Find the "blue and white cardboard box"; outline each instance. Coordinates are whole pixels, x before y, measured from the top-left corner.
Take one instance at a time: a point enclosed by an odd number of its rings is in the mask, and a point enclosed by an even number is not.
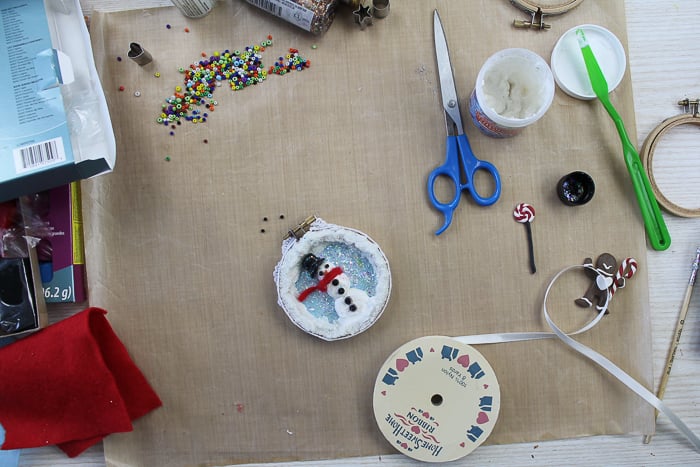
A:
[[[0,69],[6,71],[0,74],[0,84],[10,95],[5,96],[3,108],[4,117],[0,121],[0,201],[34,193],[111,171],[114,166],[116,155],[115,139],[104,94],[95,67],[87,29],[78,0],[2,0],[0,7]]]

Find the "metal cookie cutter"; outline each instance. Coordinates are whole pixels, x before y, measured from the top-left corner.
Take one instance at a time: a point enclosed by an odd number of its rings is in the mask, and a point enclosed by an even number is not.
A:
[[[376,18],[380,19],[384,18],[389,15],[390,9],[390,0],[373,0],[372,5],[372,15]]]
[[[544,22],[544,17],[562,14],[571,10],[580,4],[584,0],[560,0],[556,3],[552,5],[541,5],[540,2],[529,0],[510,0],[513,5],[531,15],[530,21],[516,20],[513,21],[513,26],[517,28],[521,28],[538,29],[542,30],[551,28],[550,24]]]
[[[139,66],[143,66],[153,61],[153,59],[150,53],[144,49],[143,49],[141,45],[135,42],[131,42],[129,50],[127,54],[128,57],[136,62]]]
[[[360,0],[357,10],[352,11],[355,18],[355,22],[359,24],[360,28],[363,29],[367,26],[373,24],[373,18],[371,12],[371,7],[366,0]]]
[[[349,5],[353,10],[354,21],[363,29],[367,26],[373,24],[373,18],[381,19],[385,18],[390,13],[390,4],[389,0],[343,0],[343,2]]]

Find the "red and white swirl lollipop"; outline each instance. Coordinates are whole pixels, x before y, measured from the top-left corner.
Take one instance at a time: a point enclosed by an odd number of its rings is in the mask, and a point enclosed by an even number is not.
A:
[[[535,217],[535,210],[532,205],[525,203],[520,203],[515,208],[513,214],[516,221],[525,225],[527,234],[531,273],[534,274],[536,271],[534,256],[534,252],[531,228],[530,224],[532,223]]]

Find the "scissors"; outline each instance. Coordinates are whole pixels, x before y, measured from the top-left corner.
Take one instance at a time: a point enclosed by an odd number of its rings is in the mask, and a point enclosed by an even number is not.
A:
[[[446,147],[446,160],[444,164],[434,169],[430,174],[428,180],[428,192],[432,205],[444,214],[444,224],[435,234],[439,235],[451,225],[453,213],[459,203],[462,191],[467,190],[478,205],[487,206],[494,204],[500,196],[501,184],[499,172],[493,164],[476,158],[472,151],[467,137],[464,132],[456,89],[446,39],[440,18],[437,9],[434,13],[434,33],[439,79],[447,132]],[[481,196],[473,185],[474,176],[477,170],[483,170],[492,176],[495,183],[494,193],[488,197]],[[438,177],[449,177],[455,185],[455,196],[449,203],[442,203],[435,195],[435,182]]]

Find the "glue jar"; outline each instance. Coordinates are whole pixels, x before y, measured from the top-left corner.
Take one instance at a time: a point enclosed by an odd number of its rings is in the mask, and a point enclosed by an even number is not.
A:
[[[529,50],[520,48],[510,48],[499,51],[487,59],[479,72],[474,89],[470,96],[469,109],[475,125],[486,135],[498,138],[510,137],[519,134],[524,128],[540,119],[551,105],[555,89],[553,75],[547,63],[537,54]]]

